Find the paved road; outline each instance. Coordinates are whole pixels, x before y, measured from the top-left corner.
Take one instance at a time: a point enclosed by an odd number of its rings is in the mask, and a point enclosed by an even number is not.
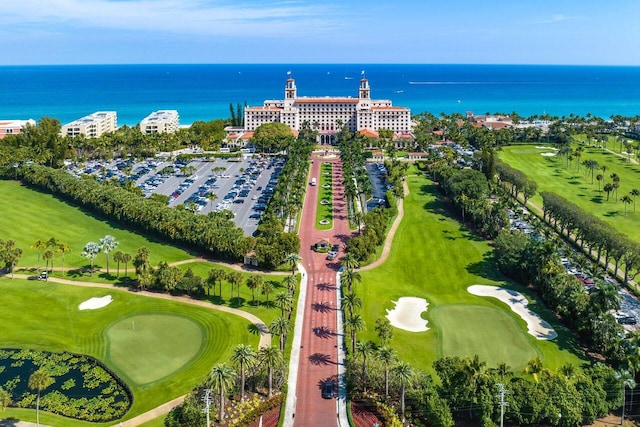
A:
[[[327,261],[326,254],[314,253],[311,247],[318,239],[324,238],[341,246],[351,234],[348,227],[347,211],[342,184],[342,168],[338,158],[334,156],[325,158],[314,152],[310,178],[315,177],[319,181],[321,162],[333,162],[334,226],[332,230],[320,231],[315,229],[315,223],[318,186],[308,186],[300,227],[301,253],[307,277],[306,297],[300,342],[297,381],[295,392],[295,410],[290,419],[285,419],[285,425],[310,426],[341,426],[338,407],[335,399],[322,399],[321,394],[321,384],[327,380],[333,380],[338,384],[340,367],[338,325],[339,308],[338,290],[336,285],[337,273],[340,265],[339,260]],[[340,392],[340,400],[344,407],[344,387],[341,383]]]

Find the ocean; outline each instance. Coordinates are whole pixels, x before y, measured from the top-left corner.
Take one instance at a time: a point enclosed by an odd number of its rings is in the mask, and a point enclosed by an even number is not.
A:
[[[539,115],[585,115],[589,113],[606,119],[613,115],[640,116],[640,67],[488,65],[343,64],[266,65],[241,64],[204,65],[113,65],[63,66],[0,66],[0,119],[38,119],[44,116],[54,117],[65,123],[98,110],[116,110],[119,124],[135,125],[151,112],[160,109],[174,109],[179,111],[181,124],[190,124],[195,121],[230,117],[229,104],[261,105],[265,99],[283,99],[285,83],[289,75],[295,79],[299,96],[357,96],[359,81],[363,75],[370,81],[372,99],[391,99],[394,105],[410,107],[413,114],[429,112],[434,114],[516,112],[522,116]]]

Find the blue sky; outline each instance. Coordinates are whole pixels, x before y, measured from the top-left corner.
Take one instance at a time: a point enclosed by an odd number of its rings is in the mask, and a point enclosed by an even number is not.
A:
[[[280,1],[214,0],[3,0],[0,10],[0,38],[3,48],[0,65],[38,64],[155,63],[423,63],[640,65],[640,56],[636,52],[640,42],[640,1],[636,0],[456,0],[356,0],[340,1],[286,0]]]

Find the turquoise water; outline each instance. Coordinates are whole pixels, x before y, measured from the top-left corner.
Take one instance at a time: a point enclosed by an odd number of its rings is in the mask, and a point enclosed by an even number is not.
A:
[[[476,113],[517,111],[520,115],[546,114],[557,115],[584,115],[588,113],[605,118],[615,114],[634,116],[640,114],[640,67],[556,66],[476,65],[396,65],[358,64],[272,65],[225,64],[221,65],[118,65],[88,66],[20,66],[0,67],[0,119],[38,119],[43,116],[56,117],[64,123],[98,110],[114,110],[118,112],[118,123],[134,125],[152,111],[160,109],[178,109],[183,125],[194,121],[230,117],[229,104],[261,105],[265,99],[282,99],[288,70],[296,81],[299,96],[357,96],[358,83],[363,71],[371,86],[372,97],[376,99],[391,99],[395,105],[411,107],[413,114],[427,111],[434,114],[472,111]]]

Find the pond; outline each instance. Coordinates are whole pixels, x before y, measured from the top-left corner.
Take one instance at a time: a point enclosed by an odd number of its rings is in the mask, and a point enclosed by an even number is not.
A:
[[[68,417],[96,422],[112,421],[122,417],[129,409],[132,403],[131,392],[121,379],[116,376],[97,360],[87,356],[68,353],[54,353],[32,350],[0,349],[0,385],[11,394],[12,407],[35,408],[36,404],[37,391],[31,390],[28,386],[30,376],[39,369],[44,369],[55,382],[41,392],[40,409]]]

